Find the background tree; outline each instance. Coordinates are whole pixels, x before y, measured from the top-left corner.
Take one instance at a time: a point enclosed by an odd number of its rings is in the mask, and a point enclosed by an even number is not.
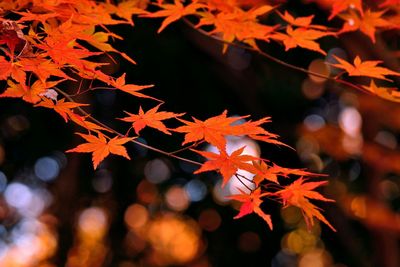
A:
[[[215,1],[104,1],[2,1],[0,79],[5,81],[2,121],[2,145],[3,235],[2,265],[15,266],[224,266],[239,265],[308,266],[312,263],[327,266],[344,264],[350,266],[398,266],[397,250],[398,216],[394,212],[399,195],[394,150],[397,145],[394,119],[378,116],[388,104],[371,104],[379,98],[398,101],[395,77],[399,75],[395,59],[398,12],[397,1],[308,1],[313,3],[262,1]],[[272,115],[277,124],[273,125],[282,139],[261,127],[270,120],[265,114]],[[331,181],[326,197],[316,191],[327,182],[316,173],[328,174]],[[327,221],[315,200],[329,201],[337,200],[339,205],[327,204]],[[307,171],[291,151],[280,141],[297,148],[299,156],[311,169]],[[135,85],[132,80],[157,85]],[[113,154],[132,160],[124,162]],[[91,154],[63,154],[67,151]],[[303,123],[296,136],[295,126]],[[356,220],[336,220],[345,216]],[[169,25],[181,20],[180,27]],[[318,219],[330,228],[320,227]],[[368,241],[359,244],[360,235]],[[7,98],[23,99],[27,104]],[[231,203],[238,211],[225,207]],[[67,126],[64,122],[74,122],[74,127]],[[158,23],[147,18],[161,18]],[[376,96],[366,99],[365,93]],[[242,114],[252,114],[253,120]]]

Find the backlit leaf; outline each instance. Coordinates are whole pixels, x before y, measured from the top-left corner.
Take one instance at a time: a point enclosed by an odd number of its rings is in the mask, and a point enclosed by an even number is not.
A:
[[[96,169],[101,161],[103,161],[109,154],[113,154],[122,156],[130,160],[130,158],[123,144],[124,144],[134,139],[134,138],[115,137],[107,141],[106,137],[99,132],[97,137],[93,135],[88,134],[84,134],[78,133],[81,137],[87,141],[87,143],[81,144],[74,148],[67,151],[66,152],[92,153],[92,158],[94,169]]]

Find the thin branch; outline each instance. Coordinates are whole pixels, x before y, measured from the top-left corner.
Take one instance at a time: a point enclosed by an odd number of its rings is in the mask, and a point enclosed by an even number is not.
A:
[[[236,173],[235,176],[244,187],[250,191],[250,193],[254,190],[252,189],[242,181],[240,177],[239,178],[240,175]]]
[[[202,141],[193,143],[193,144],[187,146],[177,150],[170,152],[168,153],[172,154],[176,154],[187,150],[197,146],[205,142],[204,141],[203,139]]]
[[[163,150],[154,147],[140,142],[136,140],[132,140],[130,141],[140,146],[145,148],[170,157],[178,159],[185,162],[200,166],[201,165],[203,165],[199,162],[195,161],[175,155]],[[126,137],[126,136],[110,127],[103,123],[99,121],[92,116],[80,107],[76,107],[76,109],[84,115],[91,119],[93,122],[103,127],[120,137]],[[56,91],[61,94],[71,102],[75,102],[73,98],[68,94],[63,91],[60,89],[55,87]]]
[[[89,88],[82,91],[79,90],[77,93],[70,95],[72,97],[84,94],[90,91],[99,90],[116,90],[116,88],[114,87],[103,87],[99,86],[101,87],[89,87]]]
[[[369,94],[373,94],[362,87],[341,79],[337,79],[333,77],[311,71],[304,68],[293,65],[277,58],[265,52],[260,50],[240,43],[236,43],[225,41],[214,35],[210,34],[206,31],[202,29],[198,28],[186,18],[183,18],[183,21],[189,26],[203,35],[218,41],[219,42],[235,47],[254,52],[276,63],[291,69],[321,78],[338,83],[342,84],[344,85]]]
[[[235,174],[238,176],[248,181],[249,182],[253,183],[254,184],[256,183],[252,180],[243,175],[239,174]]]

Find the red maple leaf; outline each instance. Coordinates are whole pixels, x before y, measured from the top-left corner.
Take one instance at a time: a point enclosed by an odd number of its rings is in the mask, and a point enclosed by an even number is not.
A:
[[[7,60],[2,56],[0,56],[0,80],[5,80],[11,75],[11,71],[12,63]]]
[[[273,227],[270,215],[266,214],[261,210],[260,206],[263,202],[261,198],[269,194],[270,193],[261,193],[261,189],[257,187],[257,189],[248,194],[239,189],[238,190],[242,193],[240,194],[239,194],[228,196],[228,198],[244,203],[241,205],[239,213],[233,219],[237,219],[254,212],[267,222],[267,223],[272,231]]]
[[[192,150],[201,155],[209,160],[202,164],[202,166],[197,170],[193,173],[196,174],[208,171],[217,171],[221,174],[223,179],[222,184],[223,188],[229,180],[239,169],[246,170],[250,172],[254,169],[250,162],[258,159],[255,157],[247,154],[243,155],[242,154],[244,150],[245,146],[233,151],[229,156],[225,150],[220,150],[220,155],[212,152]]]
[[[6,51],[8,55],[13,58],[16,51],[21,54],[27,53],[30,47],[24,36],[24,35],[17,23],[14,21],[8,20],[0,21],[0,45],[4,44],[8,47],[9,51]]]

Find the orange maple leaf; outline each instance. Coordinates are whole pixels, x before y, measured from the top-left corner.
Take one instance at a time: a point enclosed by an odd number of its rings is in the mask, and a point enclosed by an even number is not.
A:
[[[146,11],[147,5],[148,7],[149,0],[131,0],[129,1],[125,1],[119,2],[117,6],[112,4],[108,2],[103,4],[107,10],[111,13],[116,15],[119,17],[124,19],[129,22],[129,24],[133,26],[134,24],[132,17],[134,15],[140,15],[149,13]]]
[[[153,87],[155,85],[142,85],[126,84],[125,78],[126,74],[127,73],[125,73],[121,75],[121,76],[111,83],[114,87],[120,90],[140,98],[149,98],[157,101],[161,101],[157,99],[150,96],[148,96],[137,91],[140,91],[147,88]]]
[[[50,60],[44,58],[39,56],[27,58],[22,58],[16,63],[25,71],[30,71],[34,73],[42,82],[45,82],[50,76],[54,76],[66,79],[73,80],[74,80],[65,74],[60,68],[58,64],[56,64]]]
[[[397,88],[393,87],[392,88],[384,87],[377,86],[374,81],[372,79],[369,86],[362,86],[363,88],[372,93],[384,99],[389,100],[395,102],[400,102],[400,92]]]
[[[322,25],[315,25],[311,24],[314,17],[314,15],[312,15],[304,17],[295,17],[293,16],[288,12],[286,10],[284,14],[282,14],[278,11],[277,10],[277,14],[283,19],[290,24],[294,26],[305,28],[311,28],[319,30],[327,30],[327,27]]]
[[[177,114],[170,112],[166,112],[164,111],[158,112],[158,108],[162,105],[160,104],[155,107],[145,112],[143,110],[140,106],[138,114],[134,114],[124,111],[130,116],[123,118],[119,119],[128,122],[132,122],[132,126],[134,129],[137,135],[139,135],[139,133],[145,126],[151,127],[169,135],[171,134],[166,127],[161,121],[164,120],[178,117],[183,115],[185,113]]]
[[[87,141],[88,143],[81,144],[74,148],[66,151],[67,152],[93,153],[92,158],[94,169],[96,169],[101,161],[103,161],[109,154],[113,154],[122,156],[128,159],[131,159],[127,153],[126,148],[122,145],[124,144],[134,139],[135,138],[117,137],[119,136],[113,138],[108,141],[104,135],[98,132],[98,137],[94,136],[95,135],[76,133]]]
[[[362,62],[359,56],[355,57],[353,64],[350,63],[336,56],[333,57],[340,63],[333,64],[329,64],[337,68],[343,69],[347,72],[349,76],[362,76],[376,78],[391,81],[384,76],[389,75],[400,76],[400,73],[391,70],[386,68],[377,66],[379,63],[383,62],[378,60],[370,61],[366,61]]]
[[[279,136],[275,134],[271,133],[259,126],[263,124],[271,121],[269,117],[265,117],[255,121],[251,121],[251,120],[233,126],[230,134],[239,136],[242,135],[246,135],[250,138],[256,140],[265,142],[279,145],[283,145],[289,147],[289,146],[277,140],[276,140]]]
[[[204,121],[199,120],[193,117],[194,122],[187,121],[182,119],[177,119],[186,125],[178,127],[174,131],[182,133],[186,133],[184,141],[182,144],[204,140],[217,147],[222,150],[225,150],[226,140],[224,136],[233,134],[237,133],[237,129],[232,124],[245,117],[227,117],[227,111],[225,110],[222,114],[208,119]]]
[[[335,229],[326,219],[320,212],[320,209],[311,203],[308,199],[312,199],[329,202],[334,202],[334,200],[326,198],[317,192],[312,190],[327,183],[327,181],[315,182],[304,182],[307,180],[301,177],[283,189],[275,193],[280,196],[283,201],[284,207],[290,206],[290,205],[298,207],[301,209],[307,225],[310,229],[314,223],[313,219],[314,217],[325,223],[327,225],[334,231],[336,231]]]
[[[62,38],[62,34],[60,32],[60,36],[56,35],[48,35],[45,39],[45,43],[35,45],[46,52],[43,55],[51,57],[55,63],[61,66],[66,65],[70,65],[74,67],[80,68],[84,68],[85,64],[83,59],[88,57],[102,54],[102,52],[92,52],[85,48],[79,45],[74,39],[70,40],[66,37]]]
[[[273,163],[273,165],[269,166],[263,161],[262,160],[259,164],[257,161],[253,161],[253,166],[255,167],[255,171],[253,173],[257,174],[253,177],[253,181],[257,187],[262,181],[267,180],[271,181],[275,183],[279,183],[278,180],[278,176],[287,177],[290,175],[305,176],[322,176],[322,174],[317,174],[305,171],[306,170],[300,169],[294,169],[281,167]]]
[[[345,20],[345,22],[340,31],[340,33],[359,30],[365,34],[371,39],[374,44],[375,42],[375,33],[377,29],[390,29],[395,27],[396,25],[388,20],[381,17],[386,13],[387,10],[381,11],[375,11],[367,10],[364,15],[360,17],[359,15],[354,12],[351,12],[347,14],[340,15],[341,18]]]
[[[31,86],[27,86],[26,90],[21,84],[17,84],[10,80],[7,81],[8,86],[4,92],[0,95],[0,99],[2,97],[21,98],[26,102],[34,104],[42,100],[40,95],[45,92],[48,88],[55,86],[55,85],[60,81],[43,83],[39,80],[35,81]]]
[[[333,35],[333,32],[328,32],[317,30],[305,28],[302,27],[294,29],[290,26],[287,26],[286,32],[287,34],[280,33],[276,33],[270,38],[280,41],[282,41],[285,47],[285,52],[293,48],[300,47],[321,53],[321,54],[326,55],[326,52],[321,49],[319,44],[315,40],[326,36]]]
[[[62,116],[66,123],[67,121],[68,123],[68,117],[69,117],[73,116],[74,112],[71,110],[74,108],[82,106],[87,106],[88,104],[77,103],[73,102],[65,102],[65,99],[62,99],[55,102],[55,103],[51,100],[47,98],[43,98],[42,101],[35,105],[36,106],[44,107],[52,109]]]
[[[153,18],[160,17],[166,17],[162,23],[161,27],[158,29],[158,33],[159,33],[163,30],[171,23],[183,17],[189,15],[194,14],[196,13],[198,9],[206,7],[204,4],[199,3],[196,1],[191,1],[193,2],[185,6],[184,6],[180,0],[174,0],[174,4],[165,4],[159,5],[159,6],[164,9],[150,14],[142,15],[145,17],[149,17]]]
[[[22,17],[18,19],[18,22],[21,23],[27,21],[37,21],[43,23],[41,24],[47,23],[45,22],[51,18],[54,18],[58,16],[58,14],[56,13],[32,13],[32,12],[28,10],[27,12],[19,12],[15,11],[13,12],[21,16]]]
[[[363,16],[362,0],[333,0],[332,6],[332,10],[330,15],[328,19],[329,20],[333,19],[336,16],[343,11],[344,11],[350,8],[353,9],[357,9]]]
[[[80,36],[79,39],[85,40],[86,41],[91,45],[95,47],[103,52],[114,52],[119,54],[124,58],[133,64],[137,63],[130,57],[125,53],[121,52],[117,50],[108,43],[109,36],[117,39],[121,39],[123,38],[113,33],[99,32],[95,32],[95,27],[92,27],[85,31],[85,34]]]
[[[259,23],[257,17],[271,11],[274,7],[267,5],[262,6],[245,11],[240,8],[236,8],[231,12],[222,12],[215,15],[211,13],[204,12],[200,14],[202,17],[196,27],[200,27],[206,25],[212,25],[216,28],[208,33],[211,34],[221,35],[223,41],[230,43],[236,39],[248,44],[257,49],[257,46],[255,40],[269,41],[270,36],[278,26],[270,26]],[[223,49],[223,53],[225,53],[228,45],[224,43]]]
[[[282,14],[278,11],[277,10],[277,14],[287,22],[292,25],[306,28],[311,25],[311,23],[314,17],[314,15],[312,15],[305,17],[296,17],[296,18],[286,11],[284,12],[286,13]]]
[[[218,10],[219,11],[227,12],[231,12],[235,9],[234,8],[238,6],[237,0],[200,0],[200,1],[205,3],[206,4],[208,9],[212,11]]]
[[[71,112],[72,113],[68,114],[71,120],[72,121],[78,125],[84,128],[90,132],[91,131],[100,132],[98,131],[103,131],[112,132],[111,130],[103,127],[95,123],[86,120],[90,116],[81,116],[75,113]]]
[[[245,170],[250,172],[254,169],[250,162],[257,159],[256,157],[246,154],[242,156],[245,146],[234,151],[230,154],[229,156],[225,150],[220,150],[220,155],[212,152],[192,150],[201,155],[209,160],[202,164],[200,168],[193,173],[196,174],[203,172],[215,170],[221,173],[223,179],[222,183],[222,187],[224,187],[231,177],[240,169]]]
[[[266,214],[261,210],[260,206],[263,202],[261,198],[269,194],[270,193],[261,193],[261,189],[257,187],[257,189],[248,194],[239,189],[238,189],[241,193],[242,194],[238,194],[229,196],[227,197],[234,200],[236,200],[243,203],[240,208],[239,213],[233,219],[237,219],[254,212],[267,222],[267,223],[272,231],[273,227],[270,215]]]

